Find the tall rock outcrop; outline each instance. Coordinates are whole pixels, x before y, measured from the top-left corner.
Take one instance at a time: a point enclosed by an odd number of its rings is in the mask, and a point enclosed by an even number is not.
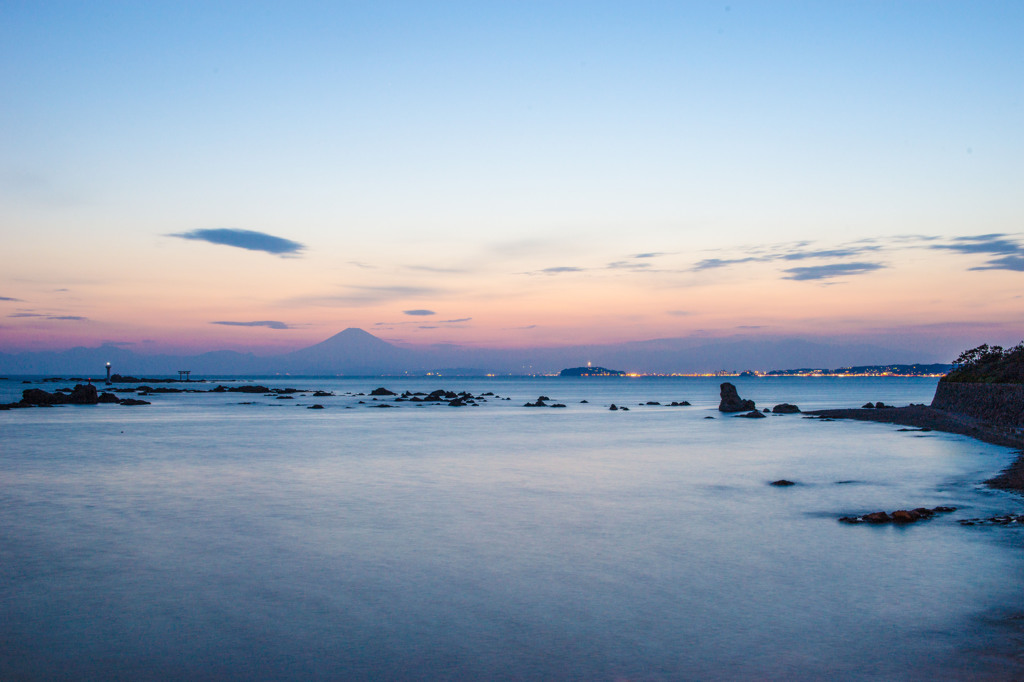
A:
[[[756,409],[754,401],[741,399],[738,394],[736,387],[729,382],[721,383],[720,390],[721,399],[719,407],[719,411],[728,413],[737,412],[748,412]]]

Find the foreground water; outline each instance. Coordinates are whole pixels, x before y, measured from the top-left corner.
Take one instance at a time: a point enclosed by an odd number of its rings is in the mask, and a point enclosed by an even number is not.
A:
[[[235,394],[153,395],[150,407],[73,406],[0,412],[0,679],[738,679],[1000,679],[1024,674],[1017,657],[1024,606],[1024,554],[1018,529],[959,526],[957,519],[1024,510],[1020,497],[979,485],[1013,459],[1011,451],[952,435],[901,431],[890,425],[809,420],[795,414],[750,421],[717,414],[718,379],[296,379],[259,383],[335,391],[336,397],[287,399]],[[762,407],[788,400],[806,409],[857,406],[869,400],[897,404],[931,401],[934,379],[785,379],[732,380]],[[477,407],[417,406],[377,409],[365,393],[380,384],[401,392],[443,388],[501,395]],[[838,516],[937,504],[957,506],[958,512],[906,527],[840,525]],[[523,408],[541,394],[567,408]],[[767,485],[780,477],[799,482],[788,489]],[[2,391],[21,393],[21,382],[0,382]],[[609,412],[612,402],[631,410]]]

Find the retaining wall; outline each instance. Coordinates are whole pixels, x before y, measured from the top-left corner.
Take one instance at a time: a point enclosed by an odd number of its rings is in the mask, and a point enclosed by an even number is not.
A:
[[[1016,426],[1024,426],[1024,384],[1014,384],[958,383],[939,381],[931,406],[939,409],[966,414],[992,423]]]

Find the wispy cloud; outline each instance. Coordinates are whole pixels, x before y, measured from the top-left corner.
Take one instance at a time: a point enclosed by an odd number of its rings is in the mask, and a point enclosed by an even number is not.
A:
[[[349,286],[346,293],[334,295],[301,297],[282,301],[288,305],[311,305],[333,307],[358,307],[401,300],[432,297],[444,292],[440,289],[432,287],[400,286]]]
[[[929,247],[938,250],[947,250],[965,254],[987,254],[995,257],[989,259],[984,265],[971,267],[970,271],[997,270],[1024,271],[1024,245],[1018,236],[1000,233],[968,236],[954,238],[951,243],[939,244],[934,244]]]
[[[852,263],[841,263],[816,266],[798,267],[783,270],[789,274],[783,278],[799,281],[818,280],[863,274],[885,268],[883,264],[866,262],[854,262]]]
[[[665,313],[675,316],[687,316],[692,315],[692,312],[683,310],[670,310]]]
[[[285,323],[280,321],[266,320],[261,321],[214,321],[209,324],[229,326],[254,327],[264,327],[277,330],[286,330],[294,328]]]
[[[434,266],[420,265],[406,265],[405,268],[413,271],[442,274],[461,274],[470,272],[470,270],[463,268],[447,268]]]
[[[787,261],[811,259],[846,258],[860,255],[867,252],[877,251],[882,247],[876,246],[862,246],[854,248],[847,248],[829,249],[813,251],[803,251],[781,254],[775,257],[780,260],[789,260]]]
[[[256,231],[231,228],[220,228],[218,229],[199,229],[184,233],[169,234],[168,236],[184,239],[204,241],[214,244],[230,246],[248,250],[259,251],[281,256],[298,255],[305,247],[302,243]]]
[[[470,317],[462,318],[440,321],[445,324],[462,323],[467,322],[472,320],[471,316]]]
[[[543,274],[556,274],[582,272],[586,269],[573,266],[557,266],[540,270],[539,272]]]
[[[407,310],[403,311],[403,314],[411,316],[429,316],[437,314],[434,311],[425,309],[414,309],[412,310]]]
[[[986,265],[969,268],[973,271],[988,270],[1006,270],[1024,272],[1024,256],[1014,255],[1009,255],[989,260]]]
[[[760,262],[766,260],[766,258],[760,257],[742,257],[744,258],[726,259],[713,258],[701,260],[690,269],[693,271],[700,271],[725,267],[750,262]]]
[[[86,321],[90,318],[74,315],[60,315],[56,314],[21,311],[8,315],[9,318],[35,318],[58,321]]]
[[[17,298],[0,296],[0,301],[22,302],[23,302],[22,299]]]
[[[608,265],[604,266],[608,269],[618,269],[639,270],[648,269],[651,267],[651,263],[639,263],[628,261],[617,261],[606,264]]]
[[[996,233],[992,234],[958,237],[953,239],[952,243],[931,245],[931,249],[939,249],[952,250],[965,253],[1014,254],[1022,252],[1022,247],[1019,241],[1005,234]]]
[[[349,264],[362,269],[377,269],[377,266],[372,265],[368,264],[358,261],[348,261],[348,265]]]

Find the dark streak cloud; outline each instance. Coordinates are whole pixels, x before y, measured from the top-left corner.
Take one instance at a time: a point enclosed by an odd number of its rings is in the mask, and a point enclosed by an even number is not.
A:
[[[0,296],[0,301],[22,302],[23,302],[22,299],[15,298],[11,297],[6,297]]]
[[[997,270],[1024,271],[1024,245],[1016,236],[1000,233],[991,234],[957,237],[951,243],[930,245],[930,249],[952,251],[964,254],[985,254],[996,257],[989,259],[984,265],[968,268],[972,271]]]
[[[765,260],[764,258],[752,257],[746,257],[735,259],[719,259],[715,258],[702,260],[693,266],[692,271],[700,271],[719,268],[739,264],[750,262],[756,262]]]
[[[265,327],[277,330],[284,330],[293,329],[289,325],[280,321],[265,320],[261,321],[214,321],[209,324],[229,326],[254,327]]]
[[[35,318],[58,321],[87,321],[87,317],[72,315],[60,315],[45,313],[40,313],[25,311],[21,311],[8,315],[9,318]]]
[[[617,261],[609,263],[605,266],[608,269],[618,269],[641,270],[651,268],[651,263],[637,263],[626,261]]]
[[[284,301],[287,305],[312,305],[336,307],[354,307],[413,298],[423,298],[437,295],[442,292],[438,288],[426,287],[398,286],[348,286],[349,293],[336,295],[304,297],[300,297]]]
[[[863,274],[884,268],[883,264],[864,262],[855,262],[792,268],[784,270],[789,275],[783,278],[800,281],[817,280]]]
[[[879,250],[879,246],[864,246],[864,247],[841,249],[837,249],[813,251],[806,251],[783,254],[777,257],[781,260],[800,260],[818,258],[845,258],[859,255],[866,252]]]
[[[249,250],[260,251],[276,255],[284,256],[298,254],[305,248],[303,244],[287,239],[255,231],[230,228],[199,229],[184,233],[178,233],[166,235],[183,239],[204,241],[214,244],[225,245]]]
[[[1009,255],[989,260],[987,264],[983,266],[977,266],[969,269],[973,271],[994,270],[1007,270],[1011,271],[1024,272],[1024,255]]]
[[[557,266],[555,267],[546,268],[540,271],[541,273],[548,274],[555,274],[579,272],[585,271],[581,268],[572,266]]]
[[[471,316],[470,317],[462,318],[442,321],[442,323],[448,324],[459,323],[467,322],[472,320]]]
[[[412,310],[407,310],[403,311],[403,314],[413,316],[429,316],[437,314],[434,311],[425,309],[414,309]]]

